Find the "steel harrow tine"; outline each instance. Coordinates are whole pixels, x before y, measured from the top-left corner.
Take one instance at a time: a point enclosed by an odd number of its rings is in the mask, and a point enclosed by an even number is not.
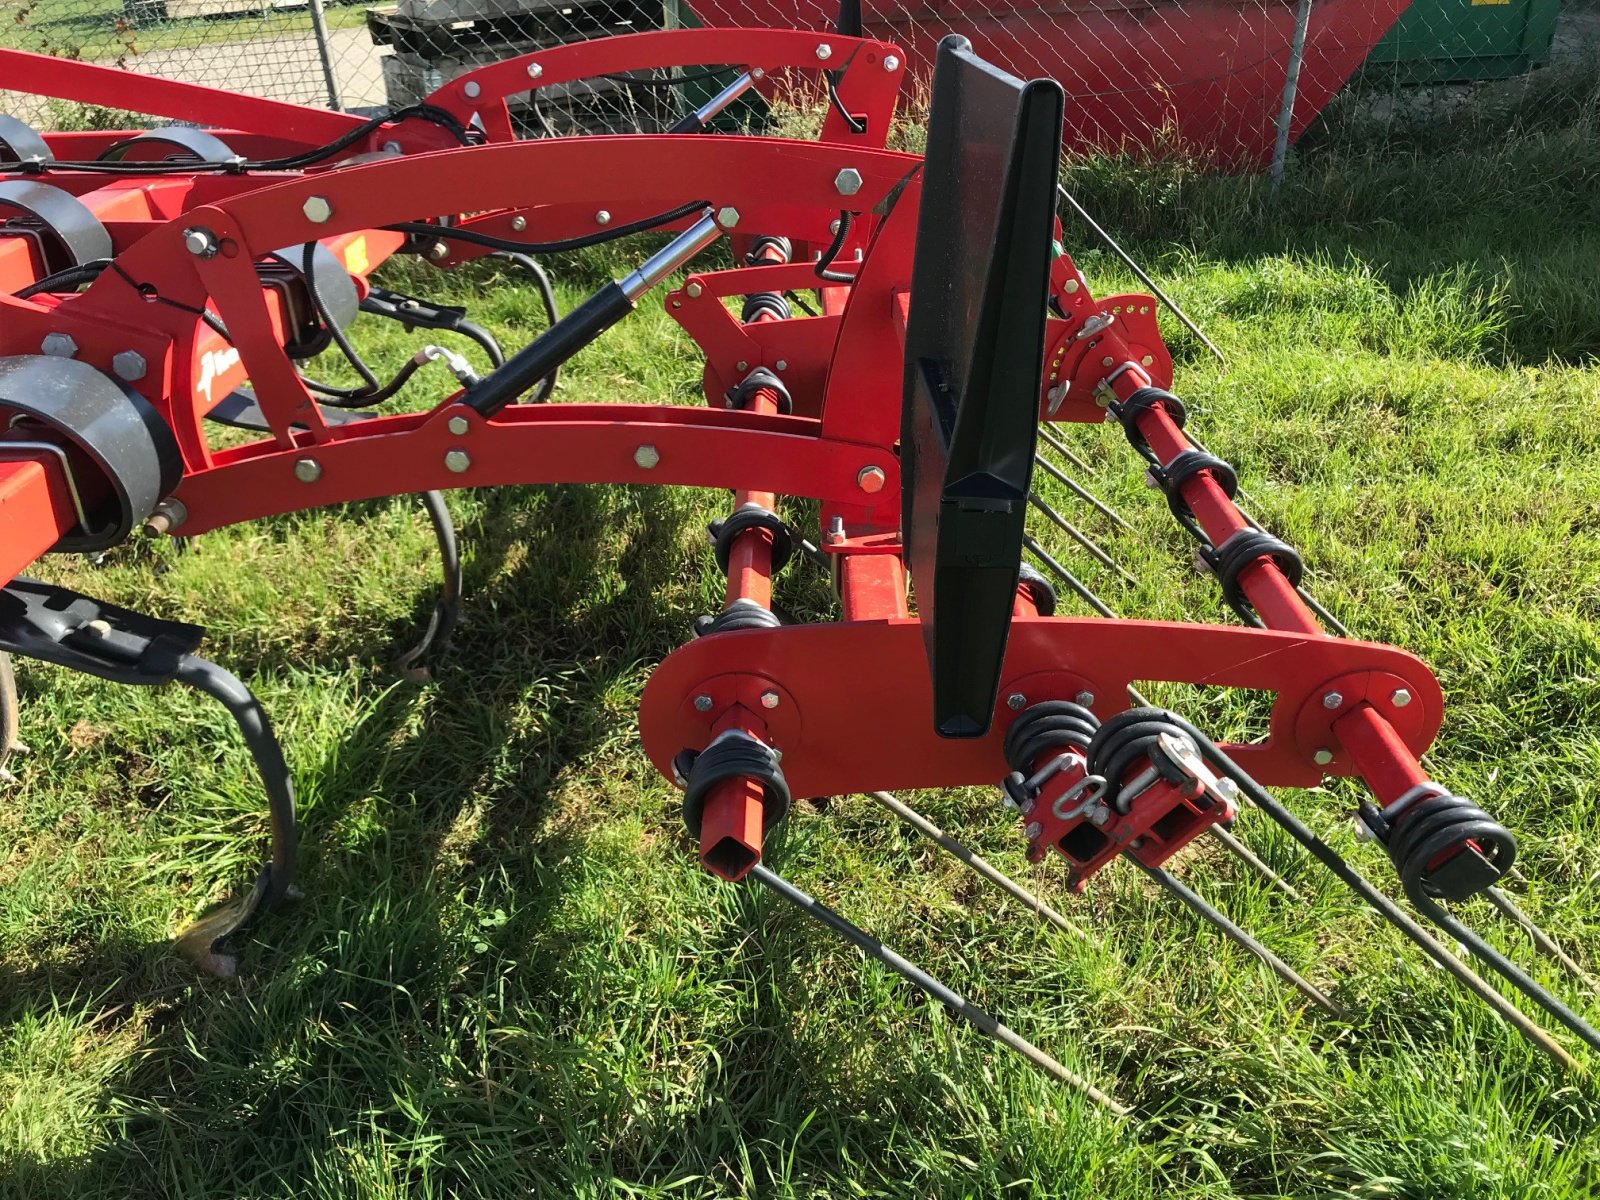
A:
[[[1039,428],[1039,436],[1065,458],[1077,469],[1091,476],[1098,474],[1084,459],[1073,451],[1065,442],[1061,440],[1051,431],[1046,423],[1040,423]]]
[[[1330,999],[1263,944],[1163,868],[1147,866],[1130,854],[1124,854],[1125,859],[1134,864],[1152,880],[1179,900],[1235,943],[1261,960],[1281,979],[1292,986],[1330,1015],[1343,1016],[1342,1010]]]
[[[1261,859],[1246,845],[1231,833],[1220,825],[1211,825],[1208,830],[1212,837],[1227,848],[1229,852],[1251,866],[1267,879],[1271,884],[1298,903],[1304,903],[1306,898]]]
[[[1030,492],[1029,497],[1031,503],[1049,519],[1100,563],[1115,572],[1130,586],[1137,586],[1137,580],[1105,552],[1101,547],[1044,501],[1035,493]]]
[[[428,624],[420,640],[396,659],[393,669],[405,678],[426,682],[432,676],[426,657],[448,637],[457,623],[463,586],[463,575],[458,542],[453,522],[441,492],[428,490],[419,494],[434,530],[441,557],[442,573],[441,588]]]
[[[1538,948],[1558,962],[1572,978],[1591,992],[1600,992],[1600,983],[1562,948],[1552,937],[1535,922],[1501,888],[1491,887],[1485,891],[1484,895],[1491,905],[1527,932]]]
[[[1025,547],[1044,563],[1047,568],[1102,616],[1115,619],[1115,613],[1090,589],[1073,575],[1046,551],[1029,535],[1025,534],[1023,540]]]
[[[1054,478],[1083,500],[1124,530],[1134,533],[1133,527],[1120,516],[1047,459],[1035,453],[1035,462]]]
[[[1226,369],[1226,360],[1221,351],[1190,317],[1153,280],[1104,228],[1096,222],[1077,200],[1059,183],[1057,187],[1058,194],[1150,291],[1154,296],[1168,307],[1185,327],[1200,340]]]
[[[864,953],[990,1037],[1012,1049],[1050,1075],[1116,1115],[1127,1117],[1133,1110],[1087,1081],[1038,1047],[870,935],[763,864],[756,865],[747,874],[806,915],[833,930]]]
[[[1576,1070],[1580,1065],[1554,1038],[1484,980],[1352,866],[1194,726],[1173,714],[1168,714],[1190,736],[1211,765],[1233,780],[1245,795],[1357,895],[1442,967],[1530,1040],[1563,1065]],[[1445,918],[1458,926],[1446,913]]]
[[[963,863],[976,874],[994,884],[1044,920],[1076,938],[1093,943],[1095,938],[993,866],[975,852],[946,833],[931,821],[889,792],[875,791],[867,794],[871,799]]]

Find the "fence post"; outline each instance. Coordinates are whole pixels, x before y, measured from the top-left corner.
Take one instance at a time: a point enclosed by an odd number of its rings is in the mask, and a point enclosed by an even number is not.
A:
[[[1313,0],[1299,0],[1276,130],[1276,137],[1271,168],[1269,196],[1275,200],[1280,188],[1288,146],[1290,130],[1295,105],[1307,31]]]
[[[325,17],[323,0],[307,0],[313,32],[323,72],[329,107],[335,111],[344,111],[329,42],[329,34]]]

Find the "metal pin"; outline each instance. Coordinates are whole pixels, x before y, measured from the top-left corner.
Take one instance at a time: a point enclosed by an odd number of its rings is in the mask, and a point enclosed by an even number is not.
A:
[[[1096,475],[1094,469],[1053,433],[1045,424],[1041,423],[1039,427],[1039,436],[1069,461],[1072,466],[1088,475]]]
[[[1048,505],[1035,493],[1030,493],[1029,501],[1051,521],[1103,565],[1114,571],[1130,586],[1137,586],[1138,581],[1117,563],[1095,542],[1065,519],[1060,513]]]
[[[1049,474],[1120,527],[1134,533],[1133,527],[1116,513],[1046,459],[1036,454],[1035,461]]]

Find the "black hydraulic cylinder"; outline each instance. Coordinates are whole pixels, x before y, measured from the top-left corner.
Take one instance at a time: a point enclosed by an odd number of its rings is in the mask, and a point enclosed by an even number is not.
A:
[[[503,366],[491,372],[464,392],[461,402],[486,417],[491,417],[535,386],[633,310],[634,303],[620,283],[612,282],[604,286],[524,348],[511,356]]]

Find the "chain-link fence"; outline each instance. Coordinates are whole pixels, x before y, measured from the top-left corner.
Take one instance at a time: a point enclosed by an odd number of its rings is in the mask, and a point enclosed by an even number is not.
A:
[[[867,0],[860,13],[864,34],[900,44],[907,58],[907,101],[919,103],[937,41],[949,32],[968,36],[982,55],[1019,75],[1055,77],[1067,91],[1068,148],[1181,152],[1209,156],[1229,165],[1265,166],[1342,92],[1376,93],[1393,107],[1521,78],[1548,61],[1591,53],[1600,40],[1600,5],[1594,0],[1031,0],[982,0],[961,5],[933,0]],[[477,65],[550,45],[626,32],[697,25],[796,27],[829,35],[840,15],[832,0],[402,0],[378,5],[313,0],[3,0],[0,44],[115,64],[131,71],[213,85],[281,99],[359,110],[412,102]],[[518,109],[530,133],[661,129],[686,102],[662,77],[597,79],[541,92]]]

